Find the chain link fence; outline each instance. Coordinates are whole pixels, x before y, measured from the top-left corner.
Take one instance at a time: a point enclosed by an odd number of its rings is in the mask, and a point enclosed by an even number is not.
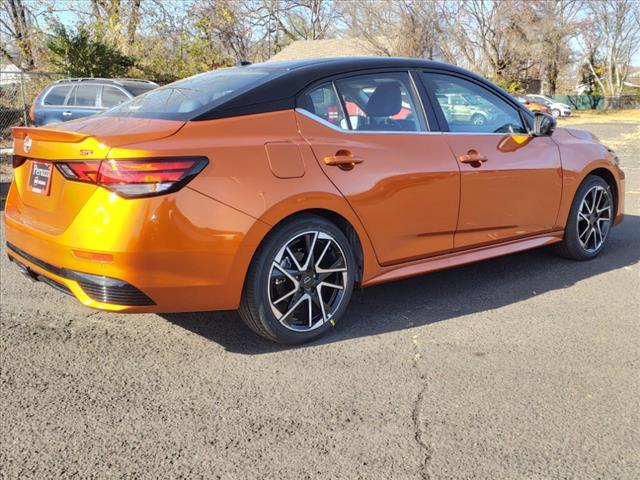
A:
[[[37,95],[49,84],[64,77],[59,74],[44,72],[0,71],[0,149],[10,147],[11,141],[11,127],[15,126],[28,125],[30,121],[29,110]]]

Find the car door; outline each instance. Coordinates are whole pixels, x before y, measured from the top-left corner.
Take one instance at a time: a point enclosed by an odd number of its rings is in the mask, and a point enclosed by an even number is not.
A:
[[[457,219],[459,196],[459,168],[441,132],[429,132],[427,121],[413,82],[408,72],[387,72],[343,77],[313,86],[300,96],[297,113],[301,135],[309,142],[318,162],[328,177],[345,197],[366,228],[381,265],[392,264],[450,251],[453,247],[453,237]]]
[[[555,224],[560,202],[562,183],[562,171],[558,147],[550,137],[534,137],[528,133],[528,129],[517,107],[504,97],[474,79],[460,75],[430,72],[423,72],[422,77],[428,92],[436,107],[436,114],[443,125],[444,137],[461,169],[461,192],[459,217],[454,242],[455,249],[463,249],[551,231],[558,228]],[[446,117],[439,108],[439,99],[448,94],[460,94],[467,97],[476,96],[486,117],[482,123]]]
[[[98,84],[80,84],[75,86],[68,98],[66,103],[66,107],[62,114],[64,121],[85,117],[102,111],[98,104],[98,95],[102,86]]]

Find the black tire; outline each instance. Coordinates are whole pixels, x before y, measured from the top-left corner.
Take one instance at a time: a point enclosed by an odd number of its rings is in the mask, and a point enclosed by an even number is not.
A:
[[[554,118],[559,118],[561,116],[561,112],[557,109],[552,109],[551,113]]]
[[[615,207],[615,200],[609,184],[599,176],[588,175],[576,192],[569,214],[565,229],[564,238],[562,242],[556,246],[556,252],[567,258],[577,260],[588,260],[597,256],[603,249],[606,243],[610,229],[613,224],[613,219]],[[608,196],[609,206],[609,220],[600,245],[592,249],[586,249],[580,239],[580,231],[584,232],[585,228],[589,228],[589,221],[583,219],[578,220],[580,208],[587,195],[590,195],[594,188],[604,190]]]
[[[352,248],[344,234],[336,225],[321,217],[314,215],[305,215],[292,218],[277,227],[266,237],[253,258],[246,278],[239,310],[239,314],[248,327],[256,333],[272,341],[283,344],[298,344],[310,341],[323,335],[342,318],[347,308],[352,292],[355,279],[356,263]],[[317,288],[318,282],[322,283],[321,274],[315,275],[316,271],[313,265],[327,260],[340,267],[344,262],[347,271],[328,275],[338,275],[336,283],[343,283],[344,289],[335,291],[340,298],[335,298],[335,310],[326,315],[324,310],[332,304],[322,302],[322,308],[318,300],[318,295],[322,296],[324,287]],[[299,275],[292,273],[296,268],[291,266],[291,259],[285,248],[292,241],[294,246],[304,243],[308,249],[315,252],[309,264],[313,272]],[[303,311],[289,308],[296,303],[296,296],[307,296],[299,308],[306,308],[311,304],[312,312],[310,324],[318,313],[320,317],[311,330],[293,330],[306,328],[301,324],[284,325],[298,316],[293,313],[304,315]],[[270,295],[278,288],[278,280],[295,294],[279,305],[291,302],[282,308],[271,303]],[[286,270],[299,281],[298,286],[281,274],[279,268],[285,261],[290,268]],[[274,309],[281,308],[287,312],[280,312],[283,323],[277,318]],[[309,282],[309,288],[303,290],[305,280]],[[310,248],[306,240],[313,242],[314,248]],[[303,263],[307,257],[301,256],[299,261]],[[318,232],[315,241],[311,232]],[[329,236],[334,243],[329,240],[319,238]],[[277,255],[281,255],[281,260],[276,262]],[[327,252],[320,252],[325,245]],[[275,271],[280,276],[275,280]],[[293,255],[303,255],[295,251]],[[289,309],[293,312],[287,317]],[[326,257],[329,253],[335,257]],[[309,275],[316,280],[309,280]]]

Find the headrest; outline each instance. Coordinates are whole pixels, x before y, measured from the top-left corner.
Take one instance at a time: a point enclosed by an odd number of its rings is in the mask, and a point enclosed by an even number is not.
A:
[[[372,117],[386,117],[395,115],[400,112],[402,105],[402,98],[400,84],[396,82],[389,82],[378,85],[368,101],[366,108],[366,113]]]

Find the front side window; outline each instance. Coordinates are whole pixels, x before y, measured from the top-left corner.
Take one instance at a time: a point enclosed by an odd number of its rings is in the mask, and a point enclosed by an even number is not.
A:
[[[97,95],[100,89],[100,85],[78,85],[72,93],[66,105],[75,106],[95,107],[96,103]]]
[[[344,102],[348,117],[348,123],[351,129],[363,131],[379,131],[416,132],[425,130],[423,118],[419,110],[415,95],[412,88],[408,73],[386,73],[380,74],[363,75],[337,80],[336,87]]]
[[[124,92],[117,88],[109,86],[104,86],[102,93],[102,106],[107,108],[111,108],[116,106],[129,100],[129,98]]]
[[[495,94],[475,83],[458,77],[444,74],[425,74],[424,77],[427,84],[433,91],[451,132],[484,133],[527,133],[518,110]]]
[[[64,105],[65,99],[68,93],[71,88],[71,85],[63,85],[59,86],[55,86],[48,92],[43,101],[43,105],[54,106],[60,106]]]

